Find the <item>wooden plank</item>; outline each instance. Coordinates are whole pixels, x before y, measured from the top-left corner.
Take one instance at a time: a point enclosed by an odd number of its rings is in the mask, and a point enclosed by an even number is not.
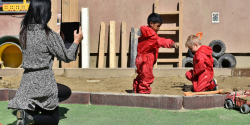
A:
[[[121,49],[121,68],[127,68],[127,40],[126,39],[127,35],[126,32],[127,34],[126,27],[126,22],[123,21],[122,24],[122,34]]]
[[[154,13],[158,13],[159,11],[159,0],[155,0],[154,9]]]
[[[104,66],[104,56],[105,46],[104,48],[105,42],[105,23],[103,22],[101,22],[100,38],[99,49],[99,53],[98,64],[98,68],[103,68]]]
[[[90,42],[89,31],[89,8],[81,8],[81,24],[83,36],[83,39],[81,43],[81,56],[82,68],[89,68],[90,66],[90,47],[89,40]]]
[[[61,11],[62,15],[61,13],[62,17],[62,22],[70,22],[70,0],[62,0],[62,6],[61,4],[62,8],[62,13]],[[61,61],[61,64],[62,68],[69,68],[70,66],[70,64],[68,63],[64,63],[66,62]]]
[[[70,0],[70,22],[79,22],[78,15],[78,0]],[[72,68],[78,68],[79,66],[79,55],[78,57],[79,52],[78,50],[77,54],[76,61],[73,61],[69,63],[69,67]]]
[[[116,53],[115,49],[116,50],[115,35],[115,21],[110,21],[110,39],[109,44],[110,48],[109,51],[110,49],[109,56],[109,65],[110,63],[109,67],[112,68],[116,68]]]
[[[158,30],[163,31],[175,31],[179,30],[179,27],[162,27]]]
[[[78,0],[70,0],[70,22],[79,22],[79,18],[77,17],[79,17],[78,12]]]
[[[62,22],[70,22],[70,0],[62,0]]]
[[[48,25],[53,31],[57,32],[57,2],[58,1],[54,0],[52,1],[51,2],[51,9],[52,13],[50,21],[49,20]],[[59,62],[55,56],[53,66],[52,68],[59,68]]]
[[[159,11],[158,14],[161,15],[178,15],[179,13],[179,11]]]
[[[159,48],[158,54],[159,53],[175,53],[175,48]],[[179,45],[179,43],[175,42],[175,43]]]
[[[183,41],[182,43],[183,39],[183,0],[179,0],[179,13],[180,11],[179,16],[179,67],[182,67],[182,51],[183,43],[182,45]]]
[[[175,48],[159,48],[158,54],[159,53],[175,53]]]
[[[158,59],[157,62],[179,62],[179,59]]]

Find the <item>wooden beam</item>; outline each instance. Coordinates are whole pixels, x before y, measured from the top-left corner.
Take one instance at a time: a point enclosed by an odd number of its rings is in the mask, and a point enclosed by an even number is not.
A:
[[[159,48],[158,54],[159,53],[175,53],[175,49],[173,48]]]
[[[57,0],[52,0],[51,3],[51,9],[52,13],[50,21],[49,20],[48,25],[53,31],[57,32]],[[53,66],[52,68],[59,68],[59,62],[55,56]]]
[[[70,22],[79,22],[78,15],[79,17],[78,12],[78,0],[70,0]],[[76,61],[73,61],[69,63],[69,67],[72,68],[79,68],[79,58],[78,53],[79,55],[79,49],[77,53]]]
[[[163,31],[178,31],[179,29],[179,27],[162,27],[158,30]]]
[[[159,11],[158,14],[161,15],[178,15],[179,13],[179,11]]]
[[[70,0],[62,0],[62,13],[61,11],[62,15],[62,22],[70,22]]]
[[[70,0],[62,0],[62,6],[61,4],[62,8],[62,13],[61,11],[62,15],[61,13],[62,18],[60,19],[62,19],[62,23],[65,22],[70,22]],[[70,66],[70,64],[68,63],[64,63],[66,62],[61,61],[62,68],[69,68]]]
[[[158,59],[157,62],[179,62],[179,59]]]
[[[62,22],[79,22],[78,13],[78,0],[62,0]],[[79,51],[80,51],[79,49],[77,53],[76,61],[73,61],[69,63],[66,63],[62,62],[62,68],[78,68],[79,66]]]
[[[110,39],[109,44],[110,48],[109,51],[110,49],[109,56],[109,65],[110,63],[109,67],[112,68],[116,68],[116,50],[115,35],[115,21],[110,21]]]
[[[100,36],[99,51],[98,66],[98,68],[103,68],[104,66],[104,56],[105,46],[104,48],[105,42],[105,23],[103,22],[101,22]]]
[[[126,23],[124,20],[122,23],[122,34],[121,49],[121,68],[127,68],[127,39],[126,38],[127,36],[126,32],[127,34],[126,27]]]
[[[79,22],[79,18],[77,17],[79,17],[78,12],[78,0],[70,0],[70,22]]]
[[[158,13],[159,11],[159,0],[155,0],[154,7],[154,13]]]
[[[182,45],[183,37],[183,0],[179,0],[179,67],[182,67],[182,53],[183,43]]]

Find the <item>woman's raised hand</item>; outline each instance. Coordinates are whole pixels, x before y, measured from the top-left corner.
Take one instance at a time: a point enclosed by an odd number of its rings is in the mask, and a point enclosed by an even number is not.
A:
[[[80,33],[76,34],[77,30],[74,31],[74,43],[78,44],[77,45],[82,41],[83,37],[82,30],[81,29],[81,25],[79,28],[79,32]]]

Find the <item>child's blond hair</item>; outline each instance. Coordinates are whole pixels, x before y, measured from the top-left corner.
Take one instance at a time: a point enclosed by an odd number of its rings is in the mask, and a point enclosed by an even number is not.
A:
[[[201,45],[201,43],[199,39],[196,35],[190,35],[187,40],[185,46],[187,47],[192,46],[196,43],[199,43],[197,44]]]

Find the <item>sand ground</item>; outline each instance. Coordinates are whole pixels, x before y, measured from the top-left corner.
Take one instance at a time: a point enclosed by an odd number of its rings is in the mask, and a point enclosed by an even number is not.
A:
[[[58,76],[55,76],[57,83],[63,84],[69,86],[72,90],[73,91],[78,91],[99,92],[108,92],[127,93],[131,93],[133,80],[136,76],[132,77],[110,78],[101,78],[97,79],[79,78],[69,78],[64,76],[66,75],[62,75]],[[170,77],[162,78],[156,77],[153,84],[151,85],[152,89],[152,94],[158,94],[179,95],[183,95],[184,89],[182,88],[189,87],[193,84],[185,78],[183,77]],[[234,77],[236,78],[228,77],[215,77],[216,80],[217,78],[219,90],[220,89],[243,90],[250,90],[250,77]],[[19,87],[21,79],[22,76],[17,76],[13,77],[2,77],[2,80],[0,80],[0,88],[5,88],[16,89]]]

